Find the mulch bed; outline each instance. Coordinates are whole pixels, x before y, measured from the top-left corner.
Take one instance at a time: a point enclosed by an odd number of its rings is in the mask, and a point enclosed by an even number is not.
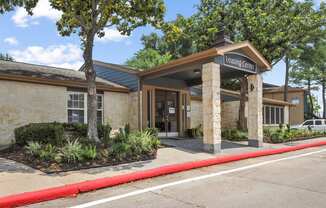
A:
[[[58,173],[70,171],[80,170],[94,168],[111,166],[129,163],[134,162],[151,160],[156,159],[157,151],[151,153],[151,154],[141,155],[136,158],[129,158],[125,160],[121,161],[117,161],[109,158],[103,159],[97,159],[93,161],[89,161],[87,162],[70,164],[53,162],[46,161],[42,161],[36,158],[26,155],[23,148],[18,146],[15,146],[10,148],[0,151],[0,157],[12,160],[18,162],[36,169],[48,174]]]

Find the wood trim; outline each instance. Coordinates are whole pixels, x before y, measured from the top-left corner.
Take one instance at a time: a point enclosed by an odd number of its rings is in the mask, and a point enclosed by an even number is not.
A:
[[[78,88],[86,88],[87,90],[87,85],[86,81],[70,80],[53,80],[36,77],[28,77],[20,75],[5,75],[1,74],[0,76],[0,80],[16,81],[21,82],[50,85],[55,86],[73,87]],[[125,88],[121,88],[110,86],[97,82],[96,84],[97,90],[109,91],[114,92],[119,92],[128,93],[130,89]]]
[[[145,84],[143,86],[148,89],[154,89],[165,90],[177,92],[188,92],[188,89],[182,89],[170,88],[158,86],[151,85]]]

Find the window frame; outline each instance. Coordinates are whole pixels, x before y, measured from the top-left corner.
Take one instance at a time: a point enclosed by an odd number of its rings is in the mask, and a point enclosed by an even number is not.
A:
[[[69,124],[68,111],[71,110],[79,110],[84,112],[84,124],[87,124],[88,116],[88,110],[87,105],[88,99],[87,101],[88,95],[87,97],[87,92],[77,91],[67,91],[67,100],[66,104],[67,114],[67,121]],[[69,107],[68,103],[69,101],[69,96],[72,95],[77,95],[75,94],[82,95],[83,95],[84,99],[84,104],[83,108],[77,108]],[[97,100],[97,112],[100,111],[101,111],[101,122],[103,125],[104,121],[104,94],[97,93],[97,99],[100,95],[101,99],[102,97],[101,102],[101,108],[98,108],[98,99]]]
[[[264,105],[263,120],[263,124],[266,125],[278,125],[284,123],[284,106],[268,105]],[[273,115],[272,113],[273,111]],[[268,114],[268,118],[267,116]]]

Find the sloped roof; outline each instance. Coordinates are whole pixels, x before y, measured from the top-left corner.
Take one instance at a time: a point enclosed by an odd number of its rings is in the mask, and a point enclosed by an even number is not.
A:
[[[7,79],[20,81],[24,81],[42,82],[55,85],[78,87],[86,87],[87,85],[85,75],[84,73],[76,70],[60,68],[40,65],[24,63],[20,62],[2,61],[0,59],[0,79]],[[113,82],[97,77],[96,81],[99,88],[105,90],[128,91],[128,88]]]

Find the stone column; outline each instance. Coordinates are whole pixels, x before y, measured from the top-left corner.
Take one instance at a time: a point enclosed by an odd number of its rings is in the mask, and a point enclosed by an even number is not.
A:
[[[289,124],[289,106],[285,105],[287,106],[284,106],[284,124]]]
[[[260,74],[255,74],[257,75],[252,75],[248,76],[248,115],[247,120],[248,132],[249,146],[260,147],[264,146],[263,145],[263,117],[262,112],[263,104],[262,99],[263,101],[263,95],[262,90],[263,92],[262,78]]]
[[[221,151],[221,110],[220,87],[220,65],[213,62],[203,65],[202,72],[202,95],[203,99],[202,103],[203,111],[203,136],[204,150],[211,153],[217,153]]]

